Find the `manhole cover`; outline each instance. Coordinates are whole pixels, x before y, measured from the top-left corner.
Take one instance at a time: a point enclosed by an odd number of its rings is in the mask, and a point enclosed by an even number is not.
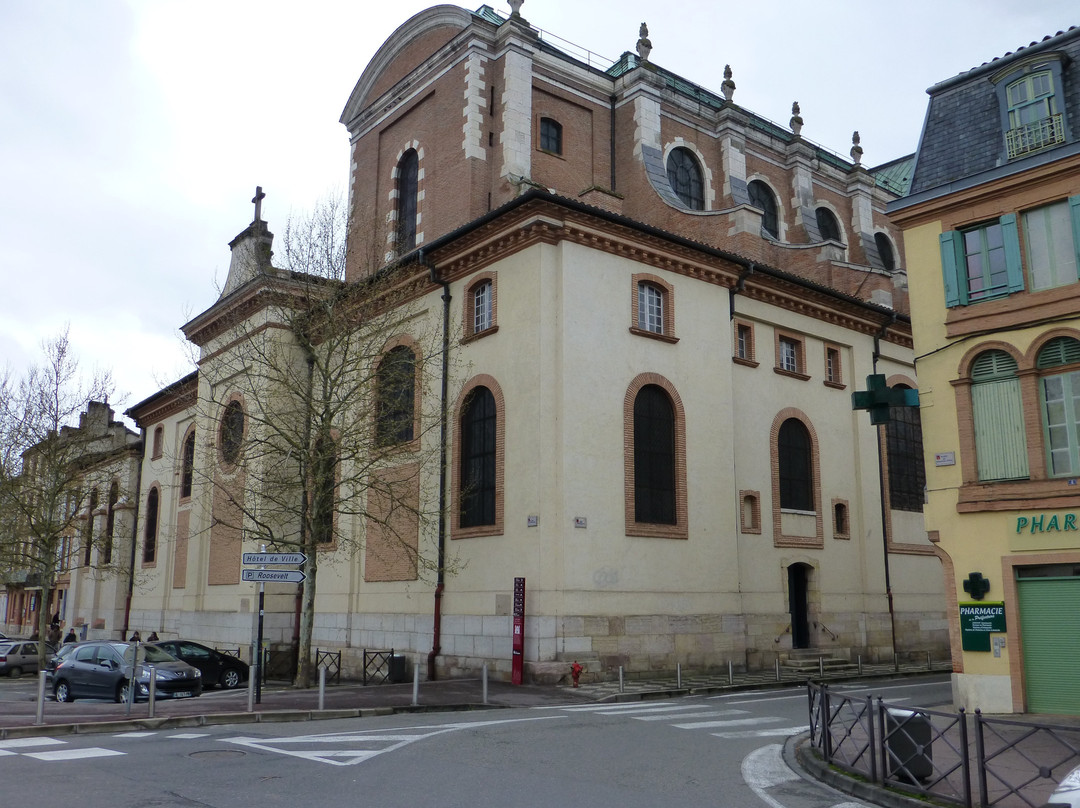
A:
[[[194,758],[213,758],[217,759],[224,758],[232,758],[246,755],[246,751],[225,749],[223,750],[206,750],[189,753],[187,757]]]

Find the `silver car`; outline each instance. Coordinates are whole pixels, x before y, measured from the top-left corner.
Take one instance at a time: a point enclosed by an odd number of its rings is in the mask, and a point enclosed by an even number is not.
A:
[[[0,643],[0,675],[7,675],[13,678],[17,678],[25,672],[36,672],[38,668],[38,641],[6,640]],[[46,657],[51,656],[54,650],[46,643]]]

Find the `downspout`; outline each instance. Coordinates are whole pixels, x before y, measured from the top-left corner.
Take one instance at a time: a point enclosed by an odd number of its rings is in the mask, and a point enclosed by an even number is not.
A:
[[[614,192],[616,190],[616,125],[615,116],[616,94],[610,96],[609,134],[610,140],[609,152],[610,156],[610,190]]]
[[[736,313],[735,297],[745,288],[745,284],[750,275],[754,272],[756,265],[752,262],[748,262],[743,272],[741,272],[734,287],[729,287],[729,321],[733,321]],[[741,528],[740,524],[742,504],[737,484],[733,492],[735,501],[734,516],[734,535],[739,535]],[[738,465],[737,452],[733,452],[732,461],[732,479],[738,481]],[[742,592],[740,579],[739,586],[740,599]],[[748,654],[744,654],[744,662],[748,661]],[[733,354],[737,353],[737,343],[734,347]],[[737,337],[732,336],[737,341]]]
[[[886,503],[887,494],[879,426],[877,443],[878,455],[879,502],[881,521],[885,585],[890,622],[890,630],[894,663],[897,659],[896,630],[893,593],[891,586],[891,578],[888,543],[889,539],[889,524]],[[896,320],[895,311],[891,317],[874,336],[872,363],[872,372],[876,374],[878,361],[880,354],[880,339],[884,337],[890,327]]]
[[[134,502],[132,513],[133,522],[129,572],[126,597],[125,601],[124,618],[121,640],[129,636],[129,626],[131,605],[133,596],[134,572],[136,560],[136,553],[139,505],[141,494],[141,481],[147,438],[147,431],[145,426],[142,430],[142,445],[140,449],[138,472],[136,479]]]
[[[447,450],[447,413],[448,399],[450,303],[452,298],[449,283],[438,277],[437,268],[433,263],[426,263],[422,247],[418,253],[419,264],[428,268],[430,280],[442,286],[443,318],[441,382],[440,403],[440,442],[437,557],[437,583],[434,595],[433,618],[433,639],[432,648],[428,655],[428,679],[433,682],[436,678],[436,661],[441,651],[441,602],[445,587],[446,496]]]
[[[729,289],[729,320],[734,319],[735,313],[735,296],[741,292],[745,288],[745,284],[750,275],[755,271],[755,263],[749,262],[744,270],[740,275],[735,286]]]

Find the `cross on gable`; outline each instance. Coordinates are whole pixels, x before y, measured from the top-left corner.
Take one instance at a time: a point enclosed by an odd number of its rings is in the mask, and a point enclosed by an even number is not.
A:
[[[864,409],[870,411],[871,423],[876,425],[890,422],[889,408],[893,406],[908,407],[919,407],[918,391],[908,388],[896,388],[887,386],[885,376],[880,374],[874,374],[866,377],[867,390],[852,393],[852,409]]]
[[[966,580],[963,581],[963,588],[974,600],[982,600],[990,589],[990,583],[988,579],[984,578],[980,572],[971,572]]]
[[[261,205],[262,199],[264,199],[266,195],[263,191],[261,186],[257,186],[254,198],[250,201],[255,204],[255,210],[254,221],[257,222],[261,221]]]

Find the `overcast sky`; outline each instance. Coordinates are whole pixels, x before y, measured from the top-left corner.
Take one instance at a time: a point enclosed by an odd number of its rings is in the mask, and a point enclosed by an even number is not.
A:
[[[251,0],[0,0],[0,362],[19,372],[39,356],[40,343],[69,324],[72,341],[85,366],[111,367],[123,396],[113,403],[122,410],[192,370],[177,327],[213,303],[230,261],[227,243],[251,221],[254,186],[264,187],[263,217],[279,235],[290,212],[303,213],[328,194],[345,194],[349,144],[339,116],[366,63],[394,29],[430,3],[419,0]],[[854,129],[861,132],[865,165],[873,166],[914,151],[925,114],[926,87],[1080,22],[1075,0],[1050,0],[1027,4],[1001,0],[943,0],[734,3],[717,0],[526,0],[521,12],[534,26],[611,60],[634,47],[641,21],[648,22],[654,63],[718,92],[725,62],[733,67],[737,103],[786,126],[793,100],[800,101],[806,137],[846,156]]]

